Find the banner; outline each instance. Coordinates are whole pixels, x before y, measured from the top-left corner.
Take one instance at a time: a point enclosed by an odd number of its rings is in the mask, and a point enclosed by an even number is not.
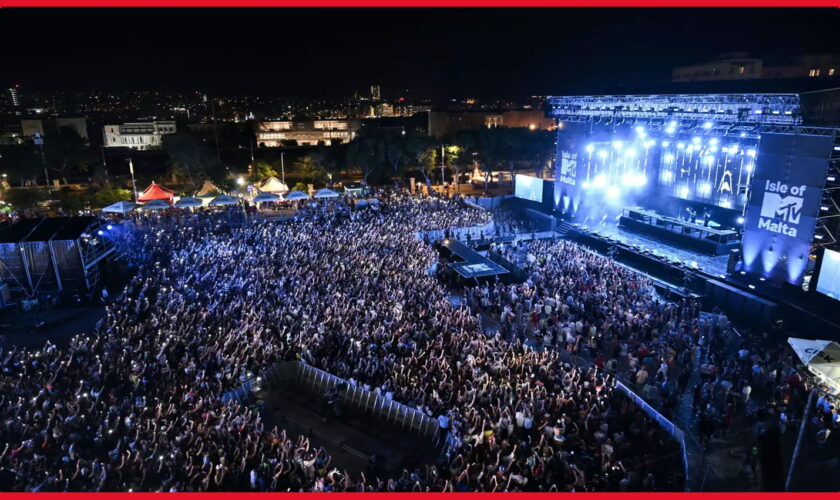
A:
[[[808,263],[811,243],[820,209],[833,137],[797,134],[762,134],[759,145],[755,173],[751,183],[749,201],[747,206],[742,243],[743,270],[750,274],[769,280],[800,285]]]

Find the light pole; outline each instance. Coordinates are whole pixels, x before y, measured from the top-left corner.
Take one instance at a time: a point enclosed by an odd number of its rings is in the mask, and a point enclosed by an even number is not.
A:
[[[441,148],[441,187],[443,188],[445,181],[445,173],[444,169],[445,165],[445,147],[442,143]]]
[[[282,181],[285,185],[285,177],[284,158],[285,152],[281,152],[281,178]]]
[[[133,163],[131,157],[129,157],[128,160],[131,177],[134,196],[134,201],[136,204],[138,195],[137,196],[136,181],[135,183],[134,168]]]

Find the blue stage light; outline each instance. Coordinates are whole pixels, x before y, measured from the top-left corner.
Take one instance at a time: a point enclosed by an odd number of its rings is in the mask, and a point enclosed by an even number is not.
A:
[[[634,148],[630,148],[625,151],[625,156],[629,158],[632,158],[636,156],[636,151]]]
[[[708,121],[703,124],[703,128],[708,130],[712,128],[714,124],[710,121]]]
[[[583,181],[582,186],[585,189],[590,189],[591,185],[589,181]]]
[[[665,132],[668,134],[674,134],[676,130],[675,129],[674,127],[670,126],[665,128]]]
[[[681,150],[685,148],[685,144],[681,142],[678,142],[677,144],[677,148]]]
[[[636,125],[635,130],[638,134],[644,134],[645,132],[645,128],[642,126],[637,126]]]
[[[717,145],[719,142],[720,141],[716,138],[711,138],[709,142],[713,145]]]
[[[682,186],[684,187],[680,188],[680,197],[684,198],[688,198],[689,194],[689,188],[686,186]]]
[[[675,121],[671,121],[669,124],[670,127],[675,127],[679,124]]]
[[[743,224],[745,220],[744,217],[738,217],[736,220],[737,224]]]
[[[725,208],[731,208],[731,202],[728,200],[724,200],[720,202],[720,205]]]
[[[673,154],[672,154],[669,153],[664,156],[664,159],[666,163],[670,163],[674,161],[675,157]]]
[[[606,150],[599,150],[598,153],[598,157],[602,159],[604,159],[606,158],[608,154]]]
[[[104,234],[105,233],[101,230],[98,230],[97,233],[99,236],[103,236]]]
[[[710,166],[714,164],[715,162],[715,157],[711,155],[708,155],[704,157],[704,163],[705,163]]]
[[[113,229],[113,226],[109,224],[109,225],[106,226],[106,229],[111,230]]]
[[[696,144],[700,144],[702,139],[699,137],[693,137],[692,140],[693,143]]]
[[[746,163],[745,166],[745,168],[748,173],[753,171],[754,165],[753,163]]]
[[[613,185],[608,188],[606,193],[608,197],[612,199],[616,199],[620,197],[621,191],[619,187]]]
[[[653,147],[655,145],[655,141],[651,140],[644,142],[644,147],[647,148]]]
[[[616,141],[612,141],[612,146],[616,149],[620,150],[623,146],[623,142],[618,140],[614,140]]]
[[[719,148],[716,146],[711,146],[709,149],[710,152],[714,153],[718,152]]]
[[[742,132],[738,135],[742,138],[746,137],[746,133],[744,132]]]
[[[591,154],[594,150],[595,148],[593,144],[590,144],[586,146],[585,150],[589,153]]]
[[[662,147],[668,147],[670,146],[670,142],[668,141],[662,141],[661,144]]]
[[[756,150],[754,149],[751,149],[747,150],[747,155],[750,157],[755,157],[756,155]]]
[[[608,181],[606,176],[603,174],[598,174],[593,180],[593,187],[597,189],[598,189],[602,188],[606,186]]]
[[[708,182],[704,182],[698,185],[698,193],[704,196],[708,196],[711,192],[711,186]]]

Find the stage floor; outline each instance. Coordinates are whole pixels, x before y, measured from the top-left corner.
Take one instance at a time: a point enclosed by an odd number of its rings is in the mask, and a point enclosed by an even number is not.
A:
[[[697,268],[705,272],[719,276],[726,274],[728,255],[712,256],[668,244],[650,237],[633,232],[618,226],[618,221],[607,222],[587,229],[594,233],[612,238],[629,245],[635,245],[659,255],[664,255],[673,260],[677,260],[693,267],[695,262]]]

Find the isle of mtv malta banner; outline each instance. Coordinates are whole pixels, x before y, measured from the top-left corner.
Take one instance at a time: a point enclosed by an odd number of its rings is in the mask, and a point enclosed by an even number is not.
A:
[[[800,285],[806,269],[815,228],[820,208],[833,141],[832,137],[800,134],[762,134],[759,145],[754,176],[750,185],[751,191],[746,213],[742,242],[743,268],[749,274],[775,281]]]

